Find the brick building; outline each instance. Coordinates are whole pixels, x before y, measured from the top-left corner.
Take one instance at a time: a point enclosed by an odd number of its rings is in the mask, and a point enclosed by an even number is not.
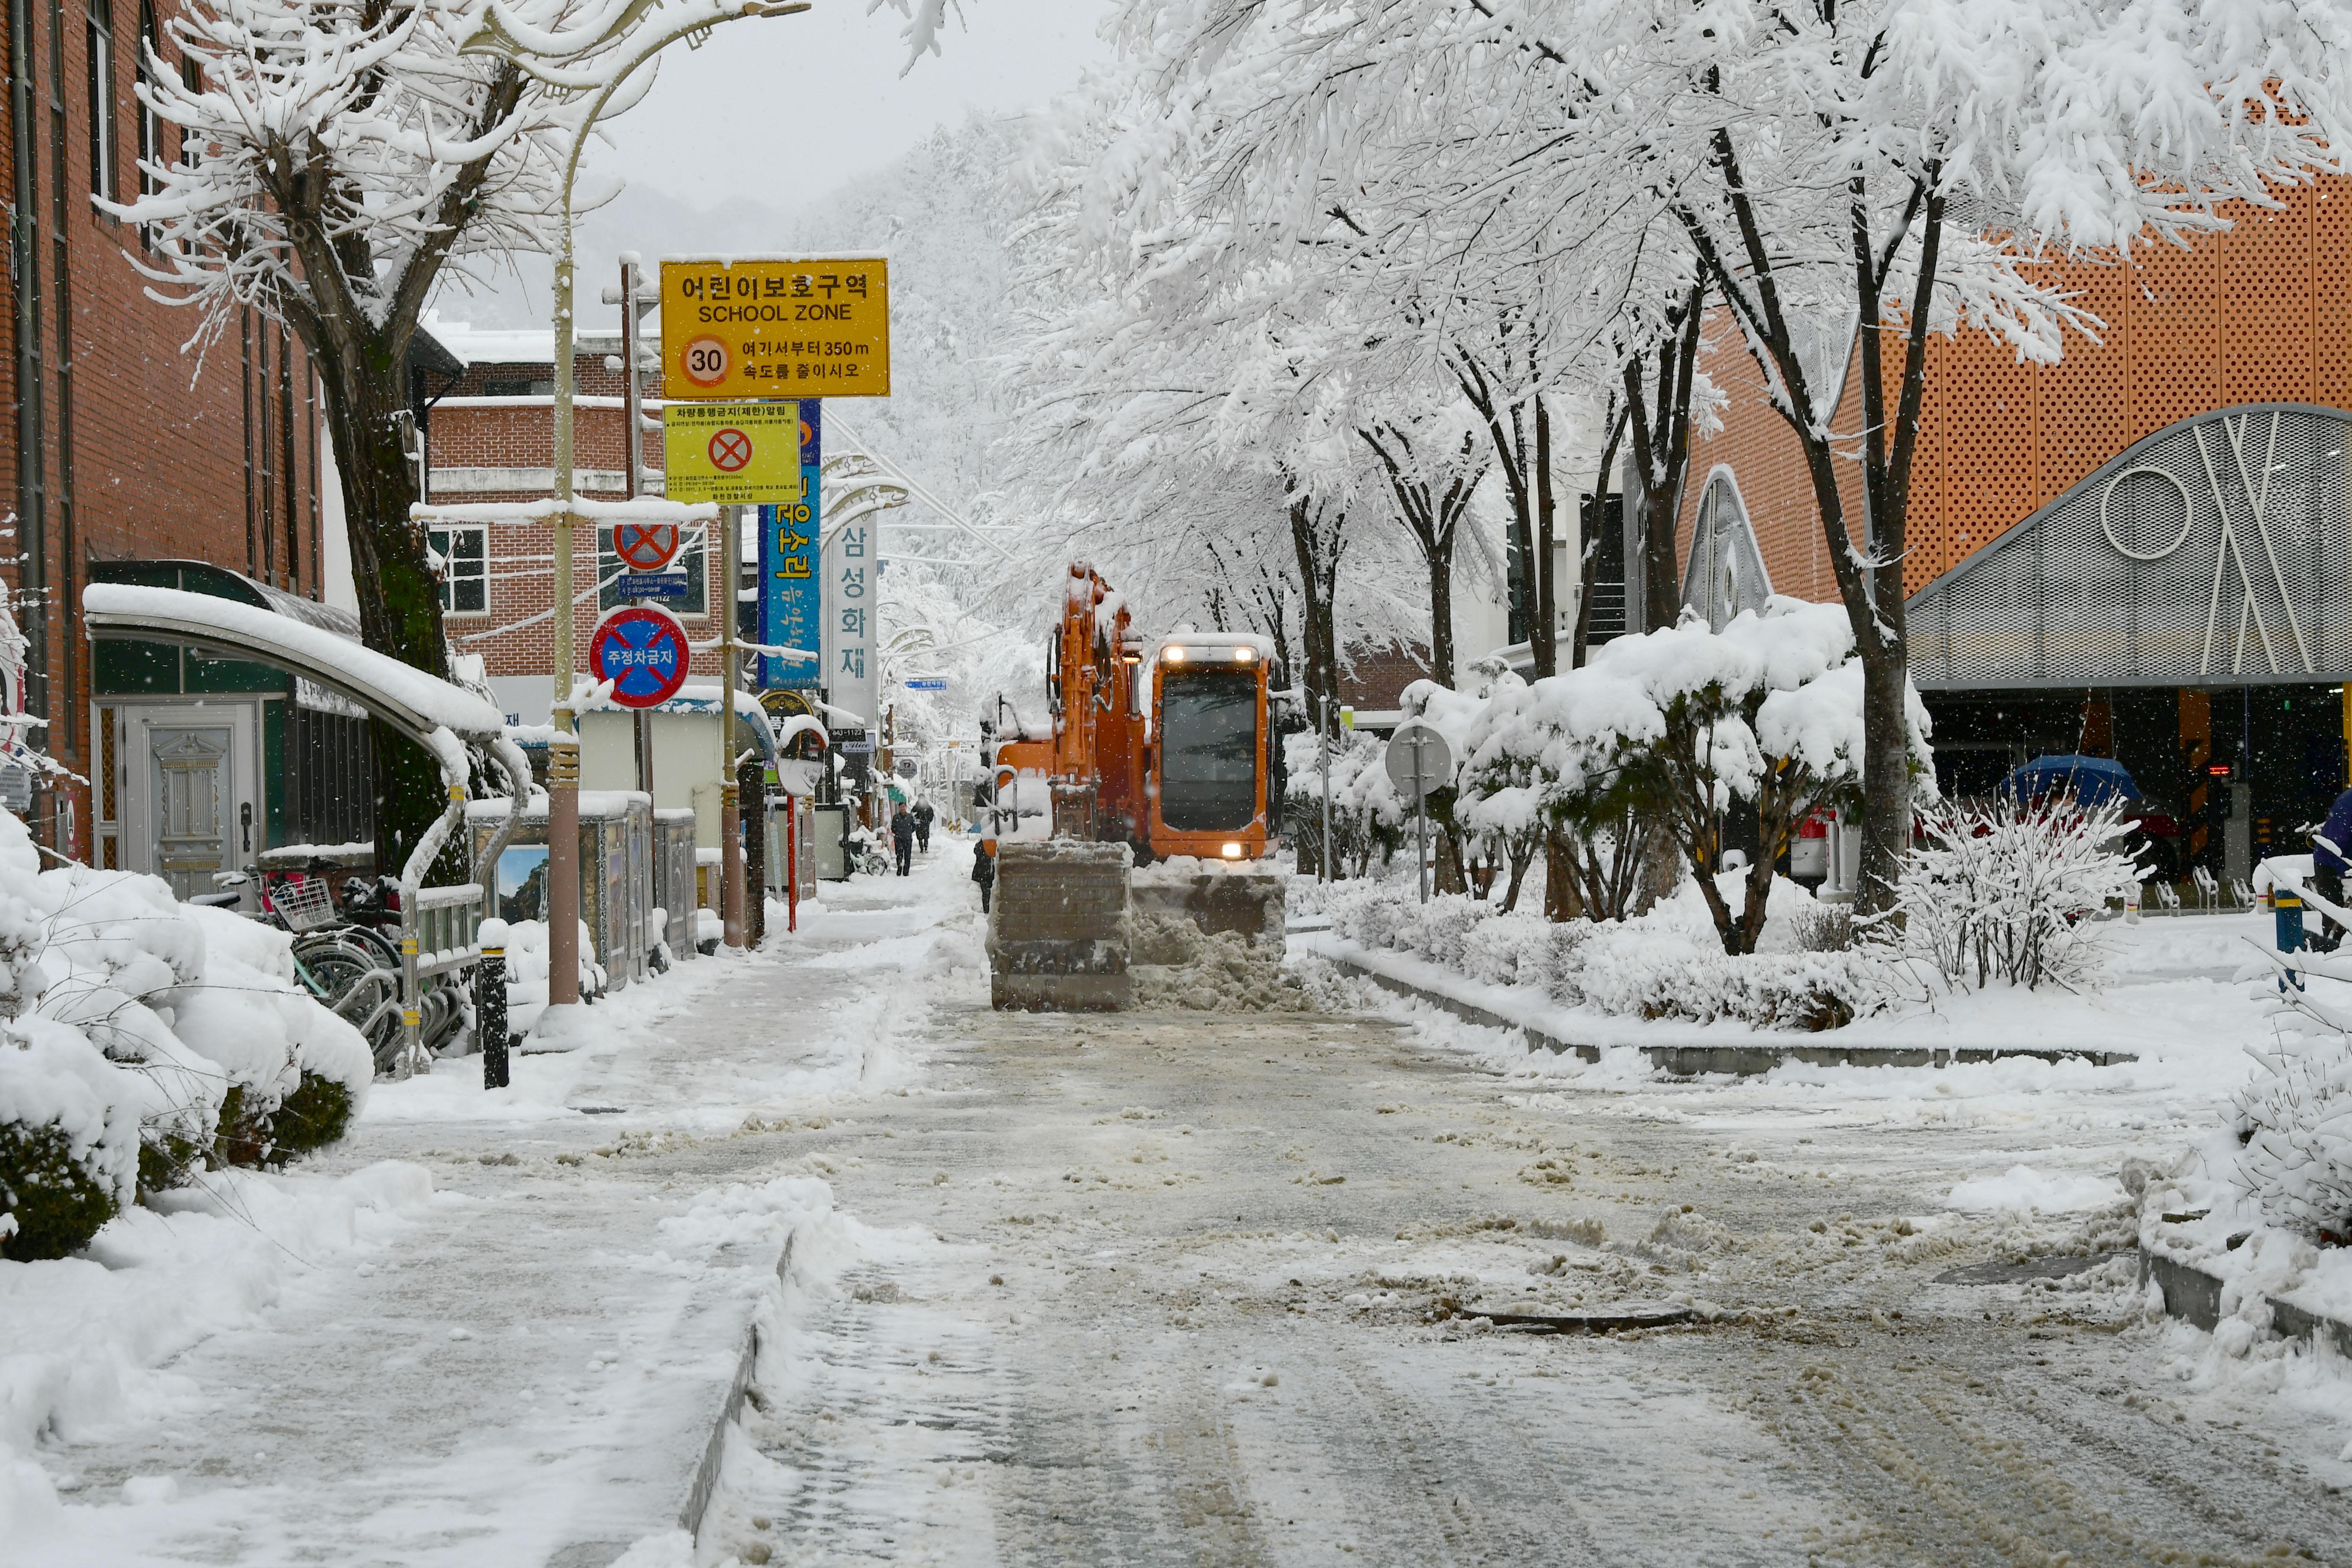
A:
[[[484,331],[436,321],[436,335],[467,363],[464,374],[431,403],[428,424],[428,500],[449,504],[541,500],[553,493],[553,346],[551,331]],[[551,708],[553,657],[553,530],[544,523],[436,529],[434,545],[448,563],[443,601],[453,647],[483,657],[490,685],[515,722],[544,723]],[[617,331],[575,339],[575,493],[593,500],[620,500],[626,494],[625,385],[617,366],[621,342]],[[575,533],[574,647],[582,658],[601,613],[618,601],[605,584],[621,568],[606,536]],[[704,541],[691,539],[687,547],[688,596],[671,605],[698,643],[716,637]],[[658,372],[645,372],[641,455],[646,468],[640,493],[659,495],[662,450]],[[696,654],[692,678],[716,680],[720,674],[715,652]],[[640,354],[655,354],[649,324]]]
[[[78,597],[97,563],[185,559],[226,568],[295,598],[320,601],[341,551],[331,527],[340,510],[321,503],[336,490],[313,377],[302,349],[283,328],[245,312],[199,360],[182,349],[197,324],[190,312],[154,303],[125,256],[149,243],[143,232],[100,213],[91,197],[130,198],[139,192],[138,157],[178,158],[179,132],[143,111],[131,91],[147,46],[173,56],[148,0],[57,0],[12,9],[30,79],[19,81],[1,126],[15,205],[4,367],[14,419],[1,460],[10,498],[15,542],[0,575],[22,596],[21,621],[32,641],[27,701],[47,721],[47,748],[71,773],[126,784],[109,752],[94,695],[92,651],[78,628]],[[40,788],[30,813],[39,841],[70,857],[93,855],[93,797],[87,784],[63,783]]]
[[[2052,267],[2105,325],[2097,342],[2069,331],[2060,364],[2031,365],[1979,332],[1931,340],[1903,571],[1915,677],[1933,712],[1941,782],[1964,795],[1989,792],[2013,763],[2047,752],[2111,754],[2129,766],[2153,807],[2179,819],[2181,858],[2242,874],[2249,856],[2294,848],[2346,779],[2346,679],[2352,674],[2352,518],[2347,512],[2347,435],[2352,435],[2352,181],[2331,179],[2287,193],[2280,212],[2234,206],[2227,233]],[[1794,441],[1763,400],[1752,363],[1727,332],[1719,333],[1707,371],[1732,396],[1722,432],[1695,445],[1679,533],[1684,602],[1717,620],[1775,592],[1820,600],[1836,598],[1816,508]],[[1843,387],[1834,428],[1853,433],[1861,418],[1858,334],[1823,333],[1822,374]],[[1840,465],[1845,513],[1861,516],[1858,465]],[[1881,347],[1889,387],[1896,384],[1903,347],[1893,336]]]

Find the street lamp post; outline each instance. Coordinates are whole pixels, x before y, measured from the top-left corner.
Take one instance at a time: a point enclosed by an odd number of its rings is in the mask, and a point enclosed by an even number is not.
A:
[[[697,37],[721,22],[756,16],[793,15],[810,9],[810,0],[631,0],[607,25],[573,35],[543,35],[527,24],[510,24],[505,8],[493,0],[481,26],[460,47],[460,52],[495,54],[556,89],[578,91],[586,97],[566,157],[561,187],[560,241],[554,269],[554,606],[553,737],[549,763],[549,1006],[574,1005],[578,1001],[580,880],[578,811],[579,754],[574,708],[574,250],[572,194],[588,136],[623,86],[662,49],[681,38]],[[731,634],[732,591],[723,598]]]

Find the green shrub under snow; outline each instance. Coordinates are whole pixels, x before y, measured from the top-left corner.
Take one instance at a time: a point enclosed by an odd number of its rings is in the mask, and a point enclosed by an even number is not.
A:
[[[58,1257],[79,1248],[133,1195],[138,1173],[142,1110],[154,1105],[149,1084],[107,1061],[75,1031],[36,1017],[10,1024],[0,1040],[0,1256],[18,1261]]]

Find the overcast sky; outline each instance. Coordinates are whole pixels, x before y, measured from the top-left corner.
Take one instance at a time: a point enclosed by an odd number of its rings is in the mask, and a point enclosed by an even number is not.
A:
[[[768,250],[778,215],[790,215],[849,181],[887,166],[941,124],[960,124],[972,109],[997,114],[1045,106],[1076,85],[1086,69],[1111,58],[1097,30],[1110,0],[965,0],[962,22],[951,21],[938,56],[926,56],[904,75],[903,18],[888,7],[867,16],[866,0],[817,0],[810,13],[736,22],[717,29],[701,50],[671,47],[645,101],[607,125],[610,142],[591,148],[582,195],[604,174],[628,182],[619,200],[583,216],[576,233],[587,325],[609,327],[593,304],[624,249],[652,258],[667,252]],[[529,256],[509,267],[475,266],[470,281],[451,277],[435,302],[441,317],[496,328],[543,326],[549,317],[551,261]]]
[[[699,207],[747,196],[769,206],[792,209],[853,176],[888,163],[940,122],[961,121],[969,106],[999,112],[1044,104],[1075,84],[1087,66],[1108,61],[1108,50],[1097,36],[1106,0],[964,0],[962,24],[950,23],[940,56],[924,58],[907,74],[902,17],[889,6],[866,15],[866,0],[818,0],[811,12],[785,17],[740,21],[718,28],[699,51],[675,47],[663,57],[657,83],[642,105],[611,125],[614,147],[600,150],[595,165]]]

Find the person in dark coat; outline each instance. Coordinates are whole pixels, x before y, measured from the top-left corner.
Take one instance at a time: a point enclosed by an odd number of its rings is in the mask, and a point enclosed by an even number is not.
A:
[[[897,803],[889,826],[896,858],[898,874],[902,878],[910,875],[916,825],[904,802]]]
[[[2348,862],[2352,862],[2352,788],[2339,794],[2314,840],[2314,864],[2313,890],[2322,898],[2341,907],[2345,900],[2344,879]],[[2309,945],[2321,952],[2335,952],[2344,937],[2345,928],[2332,916],[2326,916],[2320,934],[2310,939]]]
[[[928,800],[920,800],[914,805],[911,814],[914,819],[918,847],[928,854],[930,831],[936,814],[934,808]]]
[[[979,887],[982,913],[990,910],[992,889],[996,875],[992,841],[983,838],[977,842],[971,879]]]

